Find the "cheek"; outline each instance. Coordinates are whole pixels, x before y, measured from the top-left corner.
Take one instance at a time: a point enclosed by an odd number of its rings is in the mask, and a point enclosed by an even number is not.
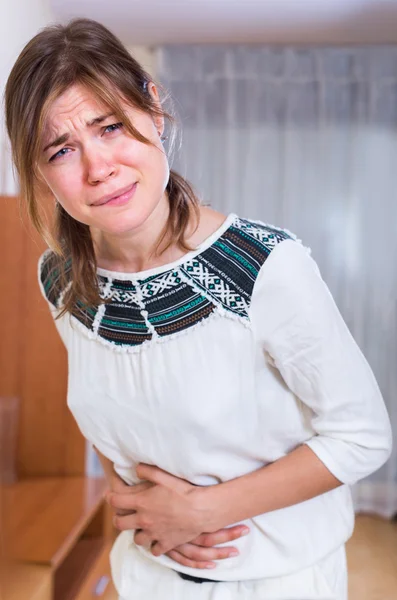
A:
[[[72,169],[69,174],[67,169],[64,170],[54,183],[53,192],[60,203],[64,205],[66,210],[71,206],[77,205],[76,199],[80,197],[81,199],[81,185],[75,169]]]
[[[49,176],[47,179],[47,184],[55,198],[71,216],[84,222],[81,199],[84,197],[81,183],[81,179],[78,174],[75,164],[72,168],[69,169],[64,167],[57,172],[56,177]]]
[[[169,175],[169,167],[167,157],[160,142],[157,140],[153,140],[155,145],[150,145],[128,140],[120,149],[119,157],[120,157],[119,163],[135,169],[140,173],[144,181],[145,185],[158,188],[159,186],[166,185]]]
[[[162,148],[158,148],[152,146],[147,148],[142,157],[142,172],[144,176],[145,183],[153,189],[164,191],[169,178],[169,166],[167,157]]]

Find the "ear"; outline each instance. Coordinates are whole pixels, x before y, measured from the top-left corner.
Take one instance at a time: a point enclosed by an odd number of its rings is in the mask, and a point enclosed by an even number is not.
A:
[[[151,80],[148,85],[148,91],[151,96],[154,103],[159,110],[162,110],[161,102],[156,85]],[[164,117],[161,115],[155,115],[153,119],[157,130],[160,136],[162,136],[164,129]]]

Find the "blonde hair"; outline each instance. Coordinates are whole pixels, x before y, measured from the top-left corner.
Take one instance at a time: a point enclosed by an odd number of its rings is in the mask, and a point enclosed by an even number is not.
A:
[[[29,41],[19,56],[7,81],[5,92],[6,125],[11,144],[14,163],[19,177],[22,206],[26,209],[32,223],[58,257],[54,267],[61,286],[66,286],[67,280],[70,284],[63,300],[63,307],[59,317],[66,312],[73,313],[78,302],[88,307],[94,307],[103,302],[99,294],[96,259],[89,226],[75,220],[57,202],[52,226],[48,225],[38,198],[40,186],[36,167],[39,156],[44,123],[51,103],[74,84],[81,84],[91,91],[111,109],[127,131],[138,140],[147,144],[152,143],[136,130],[123,109],[123,101],[154,117],[162,116],[170,123],[172,136],[175,126],[175,119],[154,101],[148,90],[148,84],[152,79],[121,43],[106,27],[95,21],[87,19],[74,19],[65,26],[53,25],[45,28]],[[198,218],[199,202],[190,184],[181,176],[171,169],[168,183],[166,188],[170,209],[168,221],[157,245],[163,251],[173,244],[186,251],[191,250],[185,240],[186,230],[193,217]]]

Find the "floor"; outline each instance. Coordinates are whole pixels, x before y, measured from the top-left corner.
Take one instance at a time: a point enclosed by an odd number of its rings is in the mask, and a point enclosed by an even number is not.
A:
[[[356,518],[355,532],[347,545],[347,552],[349,572],[349,600],[397,600],[397,522],[388,522],[376,517],[360,515]],[[117,595],[110,585],[103,600],[117,600]]]
[[[347,550],[349,574],[349,600],[397,600],[397,521],[391,522],[368,516],[357,516],[355,531],[347,546]]]

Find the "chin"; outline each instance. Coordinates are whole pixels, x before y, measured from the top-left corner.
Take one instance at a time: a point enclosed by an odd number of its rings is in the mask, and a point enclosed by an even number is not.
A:
[[[122,235],[139,229],[144,226],[144,225],[149,218],[151,213],[145,214],[131,214],[114,216],[113,218],[101,223],[95,224],[94,226],[105,234],[116,235]]]

